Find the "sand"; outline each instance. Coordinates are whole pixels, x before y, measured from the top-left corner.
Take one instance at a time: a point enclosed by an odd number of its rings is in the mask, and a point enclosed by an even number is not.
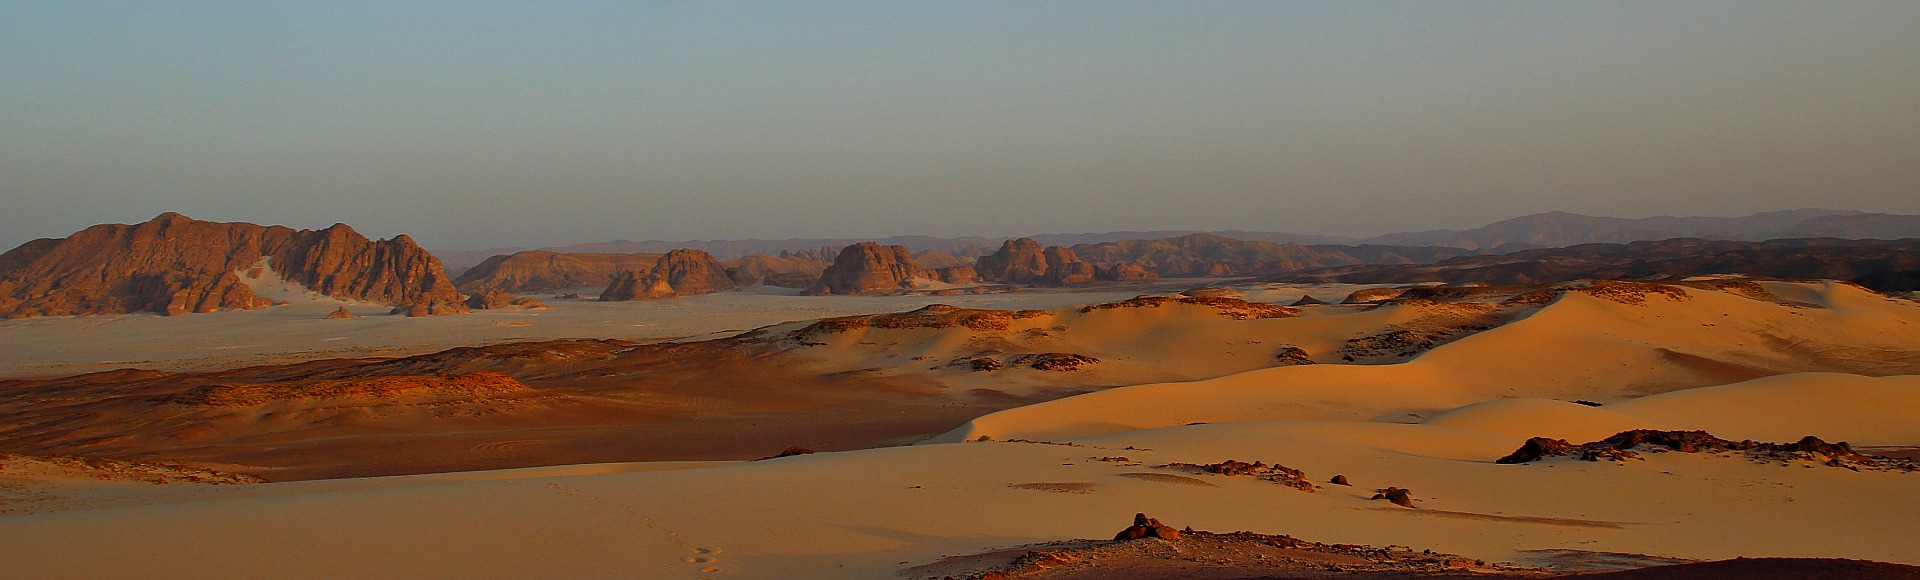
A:
[[[1829,467],[1811,461],[1759,462],[1743,456],[1649,452],[1623,463],[1554,459],[1522,465],[1494,464],[1532,435],[1585,441],[1628,427],[1705,428],[1724,438],[1784,439],[1807,435],[1885,447],[1920,447],[1920,379],[1908,372],[1920,308],[1841,284],[1786,285],[1774,292],[1804,306],[1696,291],[1688,301],[1623,304],[1576,293],[1491,330],[1460,336],[1402,360],[1260,368],[1197,381],[1133,384],[980,416],[934,443],[723,464],[590,466],[243,485],[166,484],[139,488],[28,477],[7,484],[40,494],[29,513],[0,516],[0,560],[21,577],[441,577],[884,578],[952,556],[1076,538],[1108,538],[1141,511],[1175,526],[1285,534],[1312,541],[1414,546],[1490,561],[1564,567],[1584,554],[1617,553],[1696,561],[1751,556],[1851,558],[1920,564],[1919,473]],[[1272,341],[1327,346],[1393,321],[1410,323],[1426,315],[1411,308],[1320,307],[1309,315],[1234,326],[1157,311],[1127,312],[1131,323],[1060,313],[1073,344],[1146,360],[1194,360],[1227,368],[1234,357],[1213,358],[1231,329],[1260,328]],[[1258,479],[1155,469],[1169,463],[1215,463],[1229,459],[1275,463],[1302,470],[1321,487],[1312,494]],[[862,333],[849,347],[899,332],[893,353],[954,347],[938,334],[909,330]],[[1387,485],[1412,489],[1414,510],[1366,499]],[[824,346],[820,364],[862,365],[860,351]],[[1336,473],[1352,480],[1352,488],[1323,483]],[[1200,479],[1200,485],[1140,473]],[[1165,332],[1126,332],[1158,323]]]

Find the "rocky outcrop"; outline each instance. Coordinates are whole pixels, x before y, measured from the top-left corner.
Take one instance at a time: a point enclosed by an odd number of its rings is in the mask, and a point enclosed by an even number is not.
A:
[[[1177,540],[1180,536],[1179,530],[1163,524],[1156,519],[1145,516],[1144,513],[1136,513],[1132,525],[1116,534],[1114,540],[1119,541],[1134,540],[1152,537],[1168,540]]]
[[[63,239],[32,241],[0,257],[0,318],[150,312],[168,315],[257,308],[274,304],[256,293],[239,274],[257,267],[320,294],[344,299],[395,304],[401,309],[443,314],[466,313],[462,298],[437,260],[403,234],[388,240],[371,241],[342,223],[322,230],[296,230],[282,226],[198,221],[170,212],[138,225],[106,224],[95,226]]]
[[[744,287],[759,284],[778,287],[803,289],[815,285],[828,264],[823,261],[794,257],[777,257],[757,254],[722,263],[728,276],[737,286]]]
[[[819,281],[805,291],[805,295],[839,295],[890,294],[914,288],[916,279],[927,277],[927,272],[919,267],[908,248],[901,246],[884,246],[871,242],[862,242],[844,248],[836,257],[834,263],[823,272]]]
[[[1290,306],[1297,307],[1309,306],[1328,305],[1328,303],[1322,300],[1316,298],[1310,295],[1303,295],[1301,298],[1290,304]]]
[[[1005,241],[996,253],[980,256],[974,268],[983,280],[1002,283],[1053,286],[1084,284],[1092,282],[1097,278],[1094,265],[1084,261],[1071,249],[1059,246],[1042,247],[1029,237]]]
[[[343,306],[341,306],[324,318],[330,320],[339,319],[351,319],[356,317]]]
[[[454,283],[462,292],[475,293],[490,289],[521,293],[551,291],[586,287],[605,288],[619,273],[627,271],[648,272],[663,254],[648,253],[620,254],[604,253],[561,253],[546,251],[525,251],[507,255],[493,256],[463,273]]]
[[[975,269],[985,279],[1001,283],[1020,284],[1033,284],[1038,283],[1045,278],[1048,266],[1042,247],[1030,238],[1020,238],[1005,241],[997,252],[982,256],[976,260]]]
[[[630,271],[620,274],[599,297],[599,301],[619,301],[661,299],[721,292],[736,288],[733,280],[726,275],[725,270],[711,255],[699,250],[679,249],[663,255],[648,272],[643,273]]]
[[[1095,266],[1095,279],[1105,281],[1148,281],[1160,279],[1159,275],[1148,270],[1139,264],[1132,262],[1123,262],[1109,266]]]
[[[930,270],[931,276],[941,282],[951,284],[974,284],[982,282],[982,278],[972,266],[949,266]]]
[[[501,290],[489,289],[470,296],[466,303],[468,307],[474,310],[497,309],[548,310],[547,306],[538,300],[530,298],[520,298]]]

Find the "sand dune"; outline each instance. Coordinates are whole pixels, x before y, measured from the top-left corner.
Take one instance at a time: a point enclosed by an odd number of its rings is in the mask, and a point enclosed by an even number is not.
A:
[[[1705,429],[1727,439],[1794,440],[1805,434],[1877,447],[1920,445],[1920,382],[1911,360],[1920,308],[1844,284],[1780,284],[1726,289],[1687,287],[1682,298],[1599,288],[1484,308],[1415,301],[1380,307],[1312,306],[1291,317],[1240,320],[1196,303],[1107,309],[1059,308],[1007,321],[1005,332],[902,322],[948,320],[957,309],[836,324],[834,332],[804,332],[813,322],[777,325],[741,339],[773,345],[823,376],[924,380],[954,393],[993,384],[1012,390],[1122,383],[1138,369],[1189,363],[1181,372],[1232,373],[1203,380],[1110,388],[980,416],[928,444],[727,463],[612,464],[242,485],[93,483],[0,469],[0,495],[15,512],[0,517],[0,560],[25,577],[492,577],[883,578],[946,558],[1072,538],[1108,538],[1137,511],[1198,529],[1286,534],[1317,542],[1415,546],[1485,560],[1574,571],[1582,560],[1671,561],[1758,556],[1853,558],[1920,564],[1914,471],[1830,467],[1817,460],[1651,450],[1621,462],[1552,458],[1516,466],[1493,463],[1536,435],[1588,442],[1631,428]],[[985,373],[944,365],[944,359],[994,351],[1002,358],[1042,351],[1093,353],[1102,361],[1075,372],[1006,369]],[[1231,459],[1297,468],[1317,489],[1167,466],[1216,464]],[[1322,364],[1270,366],[1280,345],[1296,345]],[[1367,499],[1388,485],[1411,489],[1413,509]],[[415,372],[460,358],[438,355],[379,364]],[[515,378],[533,389],[561,366]],[[1353,487],[1327,483],[1342,474]]]

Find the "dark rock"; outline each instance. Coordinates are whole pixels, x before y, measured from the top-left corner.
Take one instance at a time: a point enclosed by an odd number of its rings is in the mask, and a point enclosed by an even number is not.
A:
[[[1515,464],[1531,462],[1549,456],[1569,455],[1576,447],[1565,440],[1540,437],[1529,438],[1518,450],[1495,461],[1499,464]]]
[[[1303,297],[1292,303],[1289,305],[1294,307],[1320,305],[1328,305],[1329,303],[1315,298],[1310,295],[1304,295]]]
[[[1329,483],[1334,485],[1351,486],[1351,485],[1345,475],[1335,475],[1330,481]]]
[[[1168,540],[1178,540],[1181,531],[1161,523],[1156,519],[1147,517],[1142,513],[1136,513],[1132,525],[1116,534],[1114,541],[1123,541],[1134,540],[1152,537]]]
[[[1391,486],[1389,488],[1377,489],[1377,493],[1369,499],[1376,500],[1385,499],[1396,505],[1404,507],[1413,508],[1413,500],[1410,495],[1410,490]]]

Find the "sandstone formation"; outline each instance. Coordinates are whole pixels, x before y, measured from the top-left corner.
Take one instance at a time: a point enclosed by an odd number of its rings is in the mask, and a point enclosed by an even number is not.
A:
[[[787,257],[778,257],[759,254],[746,256],[736,260],[722,262],[728,277],[738,286],[744,287],[758,284],[788,288],[808,288],[815,284],[828,265],[825,261],[796,257],[789,253]]]
[[[1093,264],[1083,261],[1072,249],[1059,246],[1042,247],[1029,237],[1005,241],[997,252],[979,257],[974,268],[984,280],[1003,283],[1051,286],[1086,284],[1096,280],[1096,269]]]
[[[522,298],[516,297],[509,293],[496,289],[489,289],[471,295],[465,304],[473,310],[492,309],[506,309],[547,310],[548,308],[543,302],[530,298]]]
[[[0,256],[0,318],[151,312],[169,315],[257,308],[274,304],[253,291],[240,274],[257,267],[320,294],[344,299],[388,303],[424,313],[455,314],[466,311],[460,294],[448,278],[439,262],[405,235],[374,242],[341,223],[322,230],[295,230],[287,227],[198,221],[170,212],[138,225],[106,224],[91,227],[64,239],[36,240]]]
[[[699,250],[678,249],[661,256],[648,273],[633,271],[621,273],[599,297],[599,301],[618,301],[660,299],[715,293],[736,289],[736,285],[717,261],[711,255]]]
[[[489,289],[520,293],[550,291],[587,287],[605,288],[620,273],[626,271],[648,272],[662,255],[647,253],[623,254],[597,253],[559,253],[547,251],[525,251],[509,255],[493,256],[463,273],[455,282],[461,292],[474,293]]]
[[[1095,279],[1105,281],[1148,281],[1160,279],[1160,275],[1149,271],[1139,264],[1130,261],[1107,266],[1095,266]]]
[[[351,319],[356,317],[343,306],[341,306],[324,318],[330,320],[337,319]]]
[[[913,288],[915,279],[928,277],[927,272],[919,267],[909,250],[903,246],[884,246],[871,242],[863,242],[843,248],[832,265],[823,272],[819,281],[805,291],[805,295],[849,295],[894,293]]]
[[[939,268],[929,271],[931,276],[941,282],[951,284],[975,284],[984,281],[983,279],[972,266],[959,265]]]
[[[1299,299],[1289,305],[1296,307],[1322,305],[1328,305],[1328,303],[1322,300],[1316,298],[1310,295],[1304,295]]]

